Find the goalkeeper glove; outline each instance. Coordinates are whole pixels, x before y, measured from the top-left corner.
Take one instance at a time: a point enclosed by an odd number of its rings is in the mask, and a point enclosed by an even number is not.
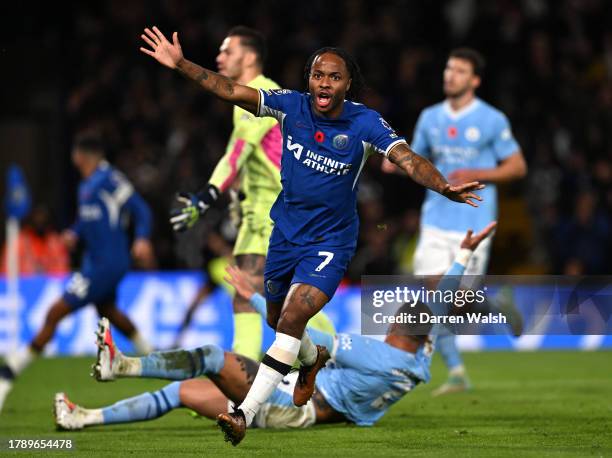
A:
[[[170,214],[170,222],[174,231],[178,232],[182,232],[192,227],[198,220],[219,197],[219,189],[215,186],[210,184],[204,189],[196,194],[180,192],[176,198],[182,206],[178,208],[173,209]]]

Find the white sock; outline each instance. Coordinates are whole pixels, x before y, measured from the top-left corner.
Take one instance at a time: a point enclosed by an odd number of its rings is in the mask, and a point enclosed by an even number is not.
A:
[[[306,331],[304,331],[301,341],[300,350],[299,348],[298,358],[301,364],[306,366],[310,366],[314,364],[318,355],[317,348],[311,339]]]
[[[136,351],[139,355],[146,355],[153,352],[153,348],[144,338],[137,330],[130,338],[135,347]]]
[[[255,379],[245,399],[239,407],[245,415],[248,426],[252,423],[253,419],[263,403],[270,397],[274,390],[288,372],[295,361],[299,351],[301,342],[297,338],[277,332],[275,341],[268,350],[261,363]]]
[[[20,349],[15,352],[10,354],[6,356],[5,360],[6,364],[11,370],[15,376],[19,375],[32,361],[37,355],[29,346]]]
[[[104,424],[104,419],[102,409],[89,409],[83,408],[79,406],[80,413],[83,417],[84,422],[84,426],[97,425]]]
[[[119,352],[117,355],[118,360],[113,369],[114,374],[120,377],[140,377],[142,373],[142,361],[140,357],[130,357],[126,356]]]
[[[465,368],[463,364],[459,364],[461,365],[456,366],[449,370],[449,375],[452,376],[465,377],[466,373],[466,372]]]

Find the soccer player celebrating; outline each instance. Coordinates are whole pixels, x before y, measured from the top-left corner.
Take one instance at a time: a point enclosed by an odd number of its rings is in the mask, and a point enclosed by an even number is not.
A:
[[[280,177],[281,135],[278,123],[274,118],[258,118],[238,106],[234,106],[233,119],[234,127],[225,154],[218,163],[203,191],[197,196],[192,195],[180,196],[189,204],[172,218],[173,228],[180,232],[194,225],[206,208],[188,205],[193,201],[202,202],[207,206],[213,204],[221,193],[229,190],[236,179],[240,179],[240,190],[245,197],[240,203],[242,219],[233,252],[237,265],[249,275],[253,284],[260,285],[263,293],[263,272],[268,244],[273,225],[268,213],[281,189]],[[262,74],[266,51],[265,39],[258,31],[242,26],[231,29],[222,43],[216,60],[220,74],[240,84],[259,89],[271,89],[280,87]],[[260,317],[241,296],[235,295],[233,299],[234,321],[234,338],[232,347],[235,352],[256,360],[260,358],[263,331]],[[187,314],[194,314],[191,306]],[[185,320],[183,329],[190,323]]]
[[[40,353],[51,339],[59,322],[66,316],[88,304],[93,303],[101,316],[107,317],[123,333],[131,339],[140,354],[150,353],[151,348],[137,330],[129,318],[115,306],[116,288],[130,266],[130,252],[128,228],[129,216],[135,225],[135,237],[131,251],[135,258],[144,263],[150,263],[154,257],[150,241],[151,215],[147,204],[134,190],[123,174],[113,168],[104,159],[104,147],[99,138],[90,134],[84,134],[76,139],[72,155],[73,162],[83,178],[78,191],[78,216],[75,224],[63,234],[65,242],[73,249],[80,240],[84,246],[84,256],[81,271],[73,274],[67,285],[64,295],[52,305],[47,314],[42,327],[29,345],[6,357],[6,364],[0,367],[0,407],[16,376]]]
[[[311,400],[302,407],[293,406],[291,396],[297,373],[290,374],[275,390],[255,416],[254,425],[263,428],[305,428],[317,423],[351,422],[363,426],[374,425],[391,406],[419,384],[430,380],[430,366],[435,337],[414,334],[427,332],[425,324],[419,324],[417,329],[405,324],[393,324],[389,328],[384,342],[356,334],[340,334],[335,337],[308,327],[307,331],[315,342],[333,349],[334,367],[324,367],[316,376],[316,390]],[[56,425],[61,429],[78,430],[88,426],[142,421],[158,418],[170,411],[182,406],[191,408],[203,416],[213,419],[220,414],[227,414],[230,405],[242,402],[258,370],[256,362],[235,353],[225,352],[217,345],[206,345],[193,350],[182,350],[158,353],[138,358],[125,357],[114,344],[107,320],[103,318],[100,322],[98,333],[99,352],[93,373],[99,381],[107,381],[123,378],[158,378],[178,380],[157,391],[142,394],[99,409],[89,409],[73,404],[64,393],[55,394],[54,411]],[[460,245],[461,249],[453,265],[439,285],[446,290],[455,290],[473,251],[494,229],[496,223],[492,223],[476,236],[469,230]],[[265,299],[256,292],[238,268],[230,267],[228,280],[242,296],[248,297],[256,310],[266,316]],[[421,304],[412,307],[406,304],[395,313],[430,313],[429,309]],[[209,379],[194,379],[195,375],[206,375]],[[442,304],[436,304],[435,309],[445,312]]]
[[[314,391],[315,376],[330,357],[326,347],[317,347],[304,331],[306,324],[332,297],[355,250],[358,228],[356,205],[357,181],[367,158],[372,152],[383,154],[400,167],[414,180],[452,200],[476,206],[474,199],[481,200],[473,191],[484,187],[477,182],[452,186],[430,162],[414,153],[403,138],[398,136],[379,114],[361,104],[344,100],[353,97],[363,83],[358,64],[344,51],[335,47],[317,50],[309,59],[304,70],[310,92],[303,93],[287,90],[257,90],[206,69],[184,58],[176,31],[170,43],[156,26],[141,36],[151,49],[141,47],[141,51],[200,85],[203,89],[256,115],[275,117],[281,125],[283,140],[281,164],[282,189],[270,212],[275,225],[271,235],[264,275],[268,324],[276,330],[276,339],[263,358],[256,377],[247,395],[235,412],[219,414],[218,422],[228,439],[235,444],[241,441],[249,424],[297,359],[302,363],[293,394],[295,406],[305,405]],[[208,203],[196,200],[189,204],[196,208],[206,208]]]
[[[509,123],[504,114],[477,97],[474,93],[480,84],[485,64],[484,59],[477,51],[467,48],[458,48],[450,53],[443,76],[446,100],[423,110],[418,120],[411,145],[415,152],[433,161],[437,168],[453,183],[472,181],[491,183],[482,193],[484,202],[477,212],[466,206],[450,205],[435,192],[428,191],[421,210],[421,226],[420,235],[414,258],[414,275],[440,275],[448,268],[458,248],[458,242],[467,228],[472,227],[479,231],[497,216],[497,193],[495,184],[513,181],[526,175],[527,167],[519,146],[513,137]],[[455,342],[455,336],[449,333],[438,338],[437,347],[449,370],[449,380],[436,391],[436,395],[465,390],[470,386],[463,363]],[[485,275],[490,253],[492,237],[479,246],[466,270],[467,275]]]

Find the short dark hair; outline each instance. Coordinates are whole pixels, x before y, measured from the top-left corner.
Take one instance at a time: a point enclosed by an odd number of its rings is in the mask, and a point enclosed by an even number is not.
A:
[[[254,29],[241,25],[233,27],[226,36],[231,37],[236,36],[240,38],[240,42],[242,46],[250,48],[257,56],[257,62],[262,67],[267,57],[267,51],[266,40],[262,33]]]
[[[422,324],[418,319],[416,323],[405,322],[398,324],[392,324],[392,334],[414,338],[416,340],[421,344],[426,342],[429,338],[429,333],[431,332],[432,324],[428,322]],[[416,304],[405,303],[399,307],[395,313],[395,317],[400,317],[404,314],[410,314],[420,316],[421,313],[432,316],[433,314],[427,305],[421,302],[414,303]]]
[[[483,75],[486,65],[486,61],[481,53],[472,48],[464,47],[460,47],[462,48],[457,48],[451,51],[448,58],[454,58],[463,59],[469,61],[472,65],[474,74],[480,77]]]
[[[349,89],[347,92],[347,98],[353,100],[357,100],[365,87],[365,80],[362,74],[359,66],[356,60],[344,49],[336,47],[323,47],[314,52],[308,59],[304,68],[304,78],[308,89],[308,83],[312,66],[316,58],[321,55],[327,53],[332,53],[344,60],[346,66],[352,81]]]
[[[102,138],[99,134],[90,132],[85,132],[77,135],[74,142],[73,148],[78,151],[83,153],[104,156],[106,148],[104,142]]]

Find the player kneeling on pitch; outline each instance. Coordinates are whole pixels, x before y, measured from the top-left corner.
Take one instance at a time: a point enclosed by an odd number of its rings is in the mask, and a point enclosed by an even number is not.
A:
[[[332,364],[322,369],[316,376],[316,391],[308,404],[298,407],[293,404],[292,395],[299,372],[292,372],[286,377],[259,411],[254,420],[255,426],[263,428],[309,427],[316,423],[351,422],[363,426],[372,425],[382,417],[390,407],[418,384],[428,382],[430,378],[430,367],[434,338],[428,335],[411,335],[404,324],[392,324],[384,342],[354,334],[340,334],[333,336],[308,327],[308,332],[314,342],[332,349]],[[178,380],[157,391],[123,400],[105,408],[89,409],[73,404],[63,392],[55,395],[55,422],[60,429],[78,430],[87,426],[141,421],[157,418],[178,407],[187,407],[210,419],[229,410],[244,399],[258,370],[258,363],[246,357],[225,351],[217,345],[205,345],[196,349],[153,353],[144,357],[128,357],[122,354],[113,342],[108,320],[101,318],[97,332],[99,351],[93,374],[100,382],[132,377]],[[462,275],[473,251],[493,230],[496,223],[491,223],[480,233],[474,236],[469,230],[461,244],[461,252],[442,280]],[[237,267],[228,267],[229,280],[239,294],[249,298],[252,305],[262,315],[266,314],[265,299],[254,291],[243,273]],[[421,311],[427,311],[426,306],[420,304]],[[405,304],[397,313],[404,311]],[[209,378],[194,378],[204,375]]]

